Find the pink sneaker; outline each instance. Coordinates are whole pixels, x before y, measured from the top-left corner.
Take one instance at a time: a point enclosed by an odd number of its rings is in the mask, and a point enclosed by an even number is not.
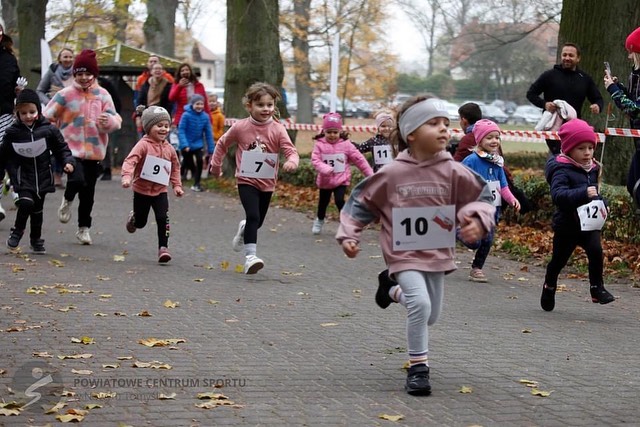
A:
[[[481,269],[476,268],[472,268],[472,269],[469,276],[469,280],[476,282],[482,283],[486,283],[487,279],[485,275]]]
[[[161,263],[165,263],[169,262],[172,258],[171,255],[166,247],[160,247],[159,251],[158,252],[158,262]]]

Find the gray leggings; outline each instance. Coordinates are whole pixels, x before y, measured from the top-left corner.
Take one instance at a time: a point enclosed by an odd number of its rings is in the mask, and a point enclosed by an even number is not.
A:
[[[409,355],[425,355],[428,351],[428,327],[436,322],[441,312],[444,292],[444,272],[426,272],[410,270],[396,273],[395,277],[404,295],[408,312],[407,319],[407,331],[408,351]]]

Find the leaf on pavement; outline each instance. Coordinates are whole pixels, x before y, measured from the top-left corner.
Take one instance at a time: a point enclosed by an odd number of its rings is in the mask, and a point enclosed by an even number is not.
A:
[[[47,292],[43,289],[40,287],[31,287],[27,289],[26,293],[29,294],[46,294]]]
[[[180,303],[178,302],[172,302],[172,301],[168,299],[163,304],[164,307],[169,308],[174,308],[178,307]]]
[[[378,417],[381,419],[387,420],[395,422],[399,421],[405,418],[404,415],[394,415],[384,414],[380,414]]]
[[[99,297],[103,299],[107,299],[112,298],[112,294],[101,294]]]
[[[87,359],[92,357],[93,355],[89,353],[84,353],[84,354],[64,355],[57,355],[58,359],[62,360],[67,359]]]
[[[148,347],[158,347],[172,345],[186,342],[186,339],[163,339],[149,338],[141,339],[137,342]]]
[[[236,264],[235,268],[235,272],[238,273],[244,274],[244,265],[240,264]]]
[[[158,395],[158,399],[160,400],[164,400],[173,399],[175,398],[177,394],[175,392],[173,393],[167,394],[161,393]]]
[[[91,370],[86,369],[84,370],[80,370],[72,369],[71,372],[78,375],[89,375],[93,374],[93,371]]]
[[[152,317],[152,315],[146,310],[144,310],[139,313],[136,314],[136,316],[143,317]]]
[[[31,354],[35,357],[50,358],[54,357],[46,351],[42,351],[44,352],[34,352]]]
[[[219,301],[211,299],[207,301],[209,302],[207,303],[214,305],[219,303]]]
[[[91,404],[86,404],[84,408],[87,410],[96,409],[102,408],[104,406],[102,405],[93,403]]]
[[[115,392],[95,392],[91,394],[91,396],[98,399],[102,399],[113,398],[117,396],[117,393]]]
[[[120,367],[120,364],[116,363],[114,364],[104,364],[101,366],[105,369],[116,369]]]
[[[49,414],[58,413],[58,411],[68,405],[67,404],[67,403],[61,401],[49,409],[45,411],[45,414]]]
[[[203,393],[198,393],[196,397],[199,399],[203,399],[222,400],[227,400],[228,398],[227,396],[221,393],[211,392],[201,392]]]
[[[550,396],[550,394],[554,391],[543,391],[536,388],[532,388],[531,393],[531,394],[535,396],[546,397]]]
[[[113,257],[113,261],[116,262],[124,262],[125,260],[125,256],[123,255],[114,255]]]
[[[82,336],[84,337],[78,338],[72,337],[71,340],[72,343],[80,343],[85,345],[94,344],[95,344],[95,340],[93,338],[86,336]]]
[[[459,392],[464,394],[468,394],[473,392],[473,389],[471,387],[467,386],[462,386],[459,391]]]
[[[530,329],[524,329],[520,332],[525,333],[532,333],[532,330]]]
[[[531,380],[525,379],[521,379],[520,378],[519,383],[526,385],[528,387],[537,387],[538,383],[539,382]]]
[[[116,360],[129,360],[133,359],[133,356],[121,356],[116,358],[118,359]]]
[[[55,267],[61,268],[65,266],[64,262],[61,261],[56,259],[51,259],[53,260],[49,260],[49,264],[50,264]]]
[[[220,263],[220,267],[222,271],[226,271],[229,268],[230,264],[228,261],[223,261]]]
[[[338,324],[339,323],[331,322],[325,322],[327,323],[322,323],[321,326],[324,327],[328,327],[337,326]]]
[[[196,278],[192,280],[195,282],[204,282],[204,278]]]
[[[107,315],[108,314],[97,312],[99,313],[94,313],[94,316],[99,317],[106,317]]]

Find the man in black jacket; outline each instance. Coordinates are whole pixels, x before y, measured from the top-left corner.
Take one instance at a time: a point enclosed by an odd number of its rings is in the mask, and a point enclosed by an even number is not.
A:
[[[580,49],[574,43],[565,43],[562,48],[561,55],[561,63],[541,74],[536,81],[532,84],[527,92],[527,99],[536,106],[552,113],[557,109],[553,101],[558,99],[566,101],[576,110],[577,115],[580,119],[582,106],[586,98],[591,103],[590,110],[593,114],[598,114],[603,108],[603,98],[592,78],[578,67],[580,60]],[[547,145],[554,156],[560,152],[560,142],[555,140],[547,140]]]

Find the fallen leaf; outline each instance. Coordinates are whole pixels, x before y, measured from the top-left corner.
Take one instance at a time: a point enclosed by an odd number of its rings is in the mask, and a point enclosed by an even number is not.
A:
[[[108,315],[104,313],[101,313],[97,312],[99,313],[94,313],[94,316],[99,317],[105,317]]]
[[[88,412],[89,411],[78,409],[69,409],[66,414],[62,415],[56,415],[55,418],[64,423],[71,422],[75,421],[78,422],[82,421]]]
[[[206,247],[204,246],[199,246],[197,249],[198,252],[202,253],[206,252]]]
[[[133,359],[133,356],[121,356],[116,358],[118,359],[116,360],[129,360]]]
[[[171,393],[167,395],[166,395],[162,393],[159,394],[158,397],[159,400],[164,400],[173,399],[175,398],[177,394],[174,392],[175,393]]]
[[[179,306],[179,302],[172,302],[172,301],[168,299],[163,304],[164,307],[169,308],[175,308]]]
[[[530,329],[524,329],[520,332],[525,333],[532,333],[532,330]]]
[[[23,267],[17,266],[13,266],[12,268],[12,272],[15,273],[22,271],[25,271],[25,268]]]
[[[58,413],[58,411],[68,405],[67,404],[67,403],[61,401],[49,409],[45,411],[45,414],[49,414]]]
[[[86,353],[82,354],[66,355],[57,355],[58,359],[62,360],[67,359],[87,359],[92,357],[92,354]]]
[[[211,299],[212,300],[208,300],[208,303],[214,305],[219,303],[219,301]]]
[[[97,278],[98,280],[103,281],[109,281],[112,279],[109,277],[98,275]]]
[[[0,415],[5,416],[15,416],[20,415],[20,410],[18,409],[11,409],[3,408],[4,407],[0,408]]]
[[[114,255],[113,257],[113,261],[116,262],[124,262],[125,260],[125,256],[123,255]]]
[[[172,366],[168,364],[164,364],[161,362],[157,361],[147,362],[136,361],[133,363],[133,367],[142,368],[163,369],[168,369],[166,370],[172,369]]]
[[[224,271],[225,271],[229,268],[230,264],[228,261],[222,261],[220,264],[220,268]]]
[[[243,274],[244,272],[244,265],[240,264],[236,264],[235,268],[235,272]]]
[[[379,417],[381,419],[392,421],[396,422],[401,420],[405,418],[404,415],[396,415],[380,414]]]
[[[80,370],[72,369],[71,372],[75,374],[82,375],[89,375],[93,374],[93,371],[91,370]]]
[[[141,312],[136,314],[136,316],[143,317],[152,317],[152,315],[146,310],[145,310]]]
[[[542,391],[536,388],[532,388],[531,393],[531,394],[535,396],[546,397],[550,396],[550,394],[554,391]]]
[[[122,312],[114,312],[114,315],[117,316],[123,317],[127,317],[127,314]]]
[[[204,278],[196,278],[192,280],[195,282],[204,282]]]
[[[101,294],[100,297],[101,298],[105,299],[112,298],[112,294]]]
[[[199,399],[204,399],[223,400],[227,400],[228,398],[227,396],[221,393],[211,392],[204,392],[202,393],[198,393],[196,397]]]
[[[103,407],[102,405],[93,403],[94,404],[86,404],[84,408],[88,410],[101,408]]]
[[[104,364],[101,366],[105,369],[116,369],[120,367],[120,365],[116,363],[117,364]]]
[[[54,357],[46,351],[42,351],[44,352],[35,352],[31,354],[35,357],[50,358]]]
[[[60,396],[67,397],[72,397],[76,395],[76,392],[65,390],[64,389]]]
[[[68,311],[76,308],[75,306],[71,305],[69,306],[60,308],[56,311],[64,312],[68,312]]]
[[[149,338],[141,339],[137,342],[148,347],[157,347],[170,345],[180,343],[187,342],[183,339],[163,339]]]
[[[519,383],[524,384],[528,387],[537,387],[538,383],[539,382],[531,380],[525,379],[521,379],[520,378]]]
[[[84,337],[78,338],[72,337],[71,340],[72,343],[80,343],[85,345],[94,344],[95,344],[95,340],[93,338],[86,336],[82,336]]]
[[[328,327],[337,326],[338,324],[339,323],[332,322],[328,322],[326,323],[322,323],[321,326],[324,327]]]
[[[44,290],[38,287],[31,287],[27,289],[26,293],[29,294],[44,294],[48,293]]]
[[[520,277],[516,280],[519,281],[523,282],[525,281],[529,281],[529,279],[524,277]]]
[[[462,386],[459,392],[465,394],[472,393],[473,391],[474,390],[470,387],[466,386]]]
[[[91,396],[97,399],[100,399],[113,398],[117,396],[117,393],[115,392],[95,392],[91,394]]]
[[[65,266],[64,262],[61,261],[56,259],[53,259],[49,261],[49,264],[54,265],[52,266],[60,268]]]

